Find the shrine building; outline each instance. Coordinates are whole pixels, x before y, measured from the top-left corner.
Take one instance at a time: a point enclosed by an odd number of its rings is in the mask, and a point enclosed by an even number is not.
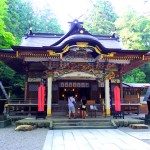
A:
[[[111,111],[111,107],[114,103],[114,97],[113,90],[116,85],[120,88],[121,94],[121,102],[125,104],[122,82],[122,76],[132,70],[141,66],[150,61],[150,57],[147,50],[129,50],[124,47],[120,39],[115,33],[111,35],[92,35],[82,26],[84,24],[75,20],[70,23],[70,29],[66,34],[34,33],[32,30],[22,38],[21,46],[12,46],[12,50],[0,50],[0,59],[7,65],[19,73],[26,75],[24,98],[23,102],[27,104],[37,104],[38,94],[38,88],[42,83],[45,87],[45,108],[48,116],[59,113],[67,113],[67,93],[72,91],[76,99],[77,103],[80,103],[81,97],[85,95],[89,103],[93,100],[98,107],[103,105],[106,107],[101,111],[105,111],[106,115],[110,115]]]

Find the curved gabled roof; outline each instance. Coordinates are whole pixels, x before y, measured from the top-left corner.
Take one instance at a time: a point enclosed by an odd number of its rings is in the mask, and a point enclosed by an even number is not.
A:
[[[49,49],[53,50],[57,53],[61,52],[63,48],[67,45],[71,46],[72,45],[76,45],[76,42],[88,42],[88,45],[93,46],[98,46],[103,52],[105,54],[112,51],[117,50],[123,50],[124,48],[123,44],[115,34],[111,35],[92,35],[87,31],[83,28],[82,23],[77,21],[78,20],[74,20],[71,24],[71,28],[70,29],[65,35],[57,34],[40,33],[36,33],[30,32],[31,33],[26,35],[23,38],[20,46],[12,46],[13,49],[18,51],[31,50],[31,48],[34,50],[49,50]]]

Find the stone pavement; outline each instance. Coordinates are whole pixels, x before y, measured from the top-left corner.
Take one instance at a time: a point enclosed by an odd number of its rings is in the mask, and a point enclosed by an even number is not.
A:
[[[73,129],[75,130],[49,130],[43,147],[43,150],[150,150],[150,145],[136,138],[135,137],[117,129],[77,129],[79,130]]]
[[[69,150],[102,150],[123,150],[150,150],[150,126],[149,129],[133,129],[126,127],[121,127],[117,129],[85,129],[63,130],[49,130],[45,128],[40,128],[29,131],[23,132],[25,131],[15,131],[15,126],[12,125],[12,126],[0,129],[0,149],[3,150]]]
[[[117,129],[85,129],[63,130],[49,130],[46,128],[40,128],[29,131],[23,132],[25,131],[15,131],[15,126],[13,125],[8,127],[0,129],[0,150],[75,150],[129,150],[150,150],[150,127],[149,125],[149,129],[132,129],[128,127],[120,127]],[[144,116],[139,115],[129,115],[124,118],[128,117],[137,118],[145,116],[143,115]]]

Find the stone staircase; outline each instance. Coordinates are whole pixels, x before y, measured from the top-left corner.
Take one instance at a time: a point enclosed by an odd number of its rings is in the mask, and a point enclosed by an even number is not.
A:
[[[51,124],[50,123],[50,128],[51,130],[56,129],[116,129],[117,127],[113,121],[110,120],[112,119],[65,119],[61,120],[53,120]]]

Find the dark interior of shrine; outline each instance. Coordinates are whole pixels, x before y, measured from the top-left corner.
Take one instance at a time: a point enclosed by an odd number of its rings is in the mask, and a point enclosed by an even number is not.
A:
[[[71,95],[75,97],[76,101],[79,102],[81,100],[82,96],[86,96],[87,99],[90,99],[90,88],[59,88],[59,100],[67,100],[67,97]]]

